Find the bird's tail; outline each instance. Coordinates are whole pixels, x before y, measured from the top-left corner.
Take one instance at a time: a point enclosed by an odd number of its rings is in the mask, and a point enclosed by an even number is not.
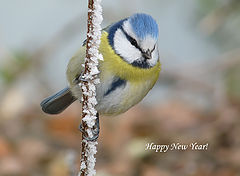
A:
[[[71,94],[69,87],[66,88],[51,96],[43,100],[40,105],[41,105],[42,109],[45,113],[52,114],[58,114],[62,112],[64,110],[77,99]]]

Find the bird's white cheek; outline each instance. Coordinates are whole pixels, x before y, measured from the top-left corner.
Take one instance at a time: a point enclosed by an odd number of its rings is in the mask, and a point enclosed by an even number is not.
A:
[[[114,39],[114,48],[117,54],[118,54],[125,60],[129,63],[131,63],[135,60],[141,58],[141,52],[133,46],[131,44],[127,39],[126,37],[120,29],[118,29],[115,34]]]

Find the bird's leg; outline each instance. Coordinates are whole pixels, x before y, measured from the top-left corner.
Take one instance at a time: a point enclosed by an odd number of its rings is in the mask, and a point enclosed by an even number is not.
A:
[[[96,141],[98,139],[100,130],[99,118],[99,114],[97,113],[96,117],[97,116],[95,124],[93,127],[92,131],[93,135],[93,137],[89,138],[91,137],[87,137],[86,133],[83,128],[82,124],[79,125],[79,129],[83,134],[83,138],[88,141]]]
[[[73,81],[73,83],[78,84],[81,82],[88,82],[91,80],[87,78],[84,78],[84,72],[80,72],[82,73],[76,77]],[[95,77],[99,74],[96,74],[92,75],[94,78],[97,78]]]
[[[81,82],[86,82],[89,80],[84,79],[83,76],[84,73],[82,71],[81,74],[76,76],[76,77],[73,81],[73,83],[78,84]]]

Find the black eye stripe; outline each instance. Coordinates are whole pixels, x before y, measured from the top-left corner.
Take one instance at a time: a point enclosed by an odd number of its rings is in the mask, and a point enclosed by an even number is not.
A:
[[[127,33],[123,28],[122,26],[121,29],[126,37],[133,46],[134,46],[142,52],[143,52],[141,48],[139,46],[136,40],[129,35]]]
[[[153,50],[152,48],[151,53],[155,50],[156,46],[156,45],[155,43]]]

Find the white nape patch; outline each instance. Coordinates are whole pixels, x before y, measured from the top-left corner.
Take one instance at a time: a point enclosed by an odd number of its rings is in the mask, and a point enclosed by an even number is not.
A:
[[[115,32],[114,41],[114,48],[117,54],[118,54],[126,61],[131,64],[132,63],[136,60],[142,57],[141,51],[140,51],[134,46],[129,42],[125,35],[122,31],[123,30],[119,29]]]

